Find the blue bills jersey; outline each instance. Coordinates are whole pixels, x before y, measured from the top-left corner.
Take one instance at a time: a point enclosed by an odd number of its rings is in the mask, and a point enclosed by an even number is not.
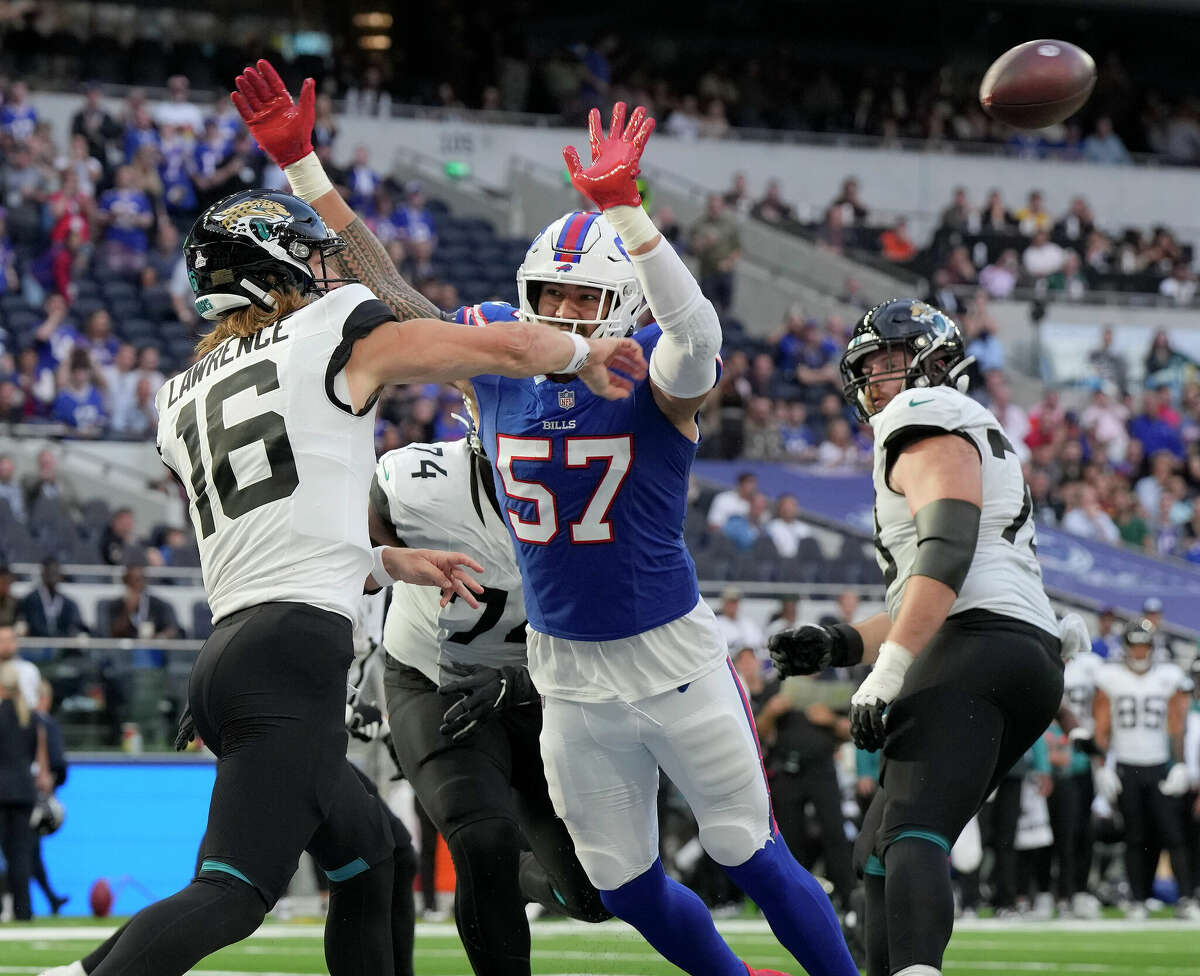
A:
[[[516,379],[484,374],[473,379],[480,410],[480,435],[496,472],[496,494],[513,538],[524,584],[527,618],[535,631],[572,640],[607,641],[631,637],[687,615],[699,601],[695,567],[682,538],[689,474],[698,445],[686,438],[656,405],[648,378],[637,383],[632,396],[615,402],[593,395],[581,380],[559,383],[543,378]],[[500,302],[459,309],[455,321],[476,325],[517,318],[516,309]],[[635,335],[648,361],[662,331],[653,323]]]

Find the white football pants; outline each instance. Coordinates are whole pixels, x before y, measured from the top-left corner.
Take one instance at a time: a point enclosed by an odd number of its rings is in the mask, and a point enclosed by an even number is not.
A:
[[[700,842],[712,858],[724,866],[739,866],[765,845],[775,830],[764,769],[749,704],[728,658],[712,671],[678,689],[633,702],[580,702],[546,698],[540,744],[550,793],[557,813],[566,823],[580,860],[591,882],[600,890],[613,890],[646,872],[658,856],[657,798],[660,766],[686,799],[698,823]]]

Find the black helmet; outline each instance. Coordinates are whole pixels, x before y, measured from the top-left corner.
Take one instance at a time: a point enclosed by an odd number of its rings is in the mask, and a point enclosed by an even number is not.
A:
[[[343,240],[329,231],[315,210],[299,198],[280,192],[265,190],[244,190],[224,198],[206,209],[193,225],[183,245],[189,280],[194,292],[197,312],[205,319],[216,321],[235,310],[253,304],[269,312],[276,303],[269,290],[276,287],[291,286],[303,294],[325,291],[327,285],[344,280],[325,276],[324,259],[346,247]],[[306,260],[316,251],[321,257],[322,276],[316,277]]]
[[[1127,648],[1138,646],[1153,646],[1155,634],[1154,624],[1149,619],[1143,619],[1135,623],[1131,623],[1124,631],[1123,639]],[[1153,665],[1152,657],[1148,656],[1144,659],[1135,659],[1126,654],[1125,663],[1129,668],[1137,673],[1144,673]]]
[[[966,357],[962,335],[953,320],[940,310],[920,300],[892,298],[870,309],[856,325],[840,362],[844,397],[855,410],[860,420],[865,421],[875,412],[866,391],[869,383],[901,377],[905,380],[904,388],[952,385],[965,393],[967,379],[964,372],[973,361],[973,357]],[[868,354],[900,345],[905,351],[907,365],[901,369],[875,373],[869,377],[862,374],[862,365]]]

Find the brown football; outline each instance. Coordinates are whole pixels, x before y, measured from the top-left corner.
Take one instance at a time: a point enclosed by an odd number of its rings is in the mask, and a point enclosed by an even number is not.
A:
[[[992,117],[1016,128],[1037,129],[1063,121],[1079,110],[1090,96],[1096,81],[1096,70],[1093,58],[1076,45],[1064,41],[1043,39],[1026,42],[1007,51],[992,64],[982,79],[979,98],[983,109]]]

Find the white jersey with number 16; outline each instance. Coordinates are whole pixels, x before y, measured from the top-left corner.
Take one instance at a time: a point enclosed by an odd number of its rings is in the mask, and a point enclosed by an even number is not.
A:
[[[168,380],[157,394],[159,453],[185,486],[200,551],[204,582],[215,622],[245,607],[267,602],[299,602],[336,612],[354,621],[370,562],[367,528],[367,499],[374,462],[374,402],[356,415],[349,405],[344,370],[354,340],[396,316],[363,285],[353,284],[335,290],[251,336],[227,340],[188,369]]]

